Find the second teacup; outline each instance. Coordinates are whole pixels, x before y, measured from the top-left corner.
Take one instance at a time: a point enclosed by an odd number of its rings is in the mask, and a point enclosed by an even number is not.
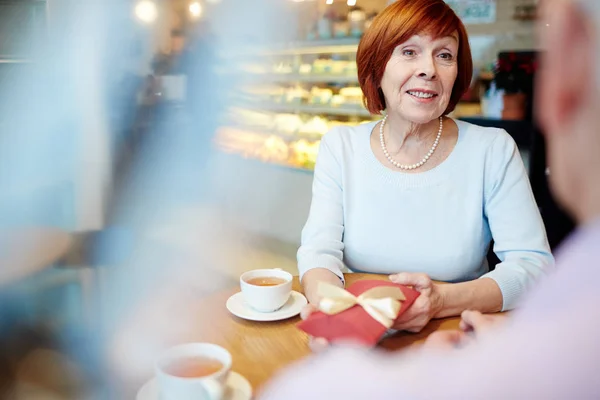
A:
[[[161,400],[221,400],[225,390],[225,384],[231,370],[232,358],[230,353],[225,349],[217,345],[208,343],[189,343],[173,347],[164,352],[156,362],[155,371],[159,383]]]

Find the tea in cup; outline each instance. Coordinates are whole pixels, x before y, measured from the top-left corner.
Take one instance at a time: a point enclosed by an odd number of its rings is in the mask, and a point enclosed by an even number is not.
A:
[[[293,276],[289,273],[280,269],[259,269],[246,272],[240,278],[240,283],[241,289],[245,302],[251,307],[257,311],[262,312],[272,312],[278,310],[289,300],[292,289],[292,282]]]
[[[208,343],[189,343],[170,348],[160,356],[155,366],[155,371],[158,381],[161,400],[217,400],[222,399],[229,374],[231,370],[232,358],[230,353],[220,346]]]

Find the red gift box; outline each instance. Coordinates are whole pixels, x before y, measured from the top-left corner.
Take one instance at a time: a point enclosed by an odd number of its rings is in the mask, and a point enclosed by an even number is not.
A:
[[[315,337],[322,337],[333,343],[337,341],[355,341],[370,346],[376,345],[388,328],[383,323],[378,321],[359,304],[355,304],[349,308],[336,314],[330,315],[320,311],[313,312],[308,318],[297,325],[299,329]],[[382,286],[394,287],[400,289],[404,298],[400,303],[400,308],[395,318],[396,319],[409,309],[420,293],[406,286],[387,281],[373,280],[365,280],[354,283],[345,290],[357,297],[374,288]]]

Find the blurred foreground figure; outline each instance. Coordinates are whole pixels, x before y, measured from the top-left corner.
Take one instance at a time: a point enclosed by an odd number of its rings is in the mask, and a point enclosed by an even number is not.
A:
[[[543,50],[542,69],[538,77],[537,114],[546,135],[551,184],[558,199],[578,221],[579,229],[562,247],[557,255],[557,271],[543,282],[526,300],[523,307],[513,312],[509,321],[489,330],[475,330],[476,339],[467,343],[459,332],[445,336],[449,345],[460,344],[461,349],[425,349],[421,352],[389,355],[365,350],[335,348],[322,355],[294,367],[281,375],[263,394],[264,399],[328,399],[332,397],[350,399],[368,398],[387,399],[583,399],[600,398],[600,382],[596,377],[600,364],[600,323],[598,317],[600,270],[598,266],[600,234],[600,109],[600,3],[594,0],[547,0],[542,3],[539,31]]]
[[[160,101],[159,72],[139,70],[148,49],[154,48],[152,26],[138,23],[131,16],[133,3],[93,0],[65,5],[53,13],[58,28],[44,39],[42,55],[30,67],[36,74],[20,73],[3,82],[0,103],[0,226],[52,226],[59,208],[43,190],[58,182],[76,183],[72,201],[65,208],[74,207],[78,218],[97,211],[94,222],[82,228],[75,223],[65,224],[64,231],[84,229],[88,234],[80,266],[93,274],[92,290],[85,299],[70,299],[70,303],[85,302],[91,305],[74,327],[50,326],[26,313],[27,306],[43,304],[44,298],[34,290],[24,289],[12,278],[24,275],[20,265],[9,271],[7,265],[0,264],[6,274],[0,274],[0,399],[109,399],[132,398],[139,387],[138,379],[150,376],[156,354],[175,343],[193,340],[198,327],[210,323],[210,316],[197,312],[191,304],[214,291],[235,284],[240,266],[244,265],[239,229],[223,217],[213,189],[217,179],[220,189],[239,186],[236,170],[220,175],[227,166],[214,162],[213,137],[220,123],[230,88],[238,88],[242,73],[223,76],[224,62],[229,70],[242,65],[237,59],[222,61],[221,55],[246,51],[251,46],[266,47],[276,31],[285,32],[284,4],[278,0],[235,0],[207,5],[180,68],[188,75],[188,102],[184,105]],[[149,104],[137,99],[143,89],[141,76],[148,76],[148,90],[158,100]],[[134,46],[144,48],[135,55],[128,54]],[[65,310],[51,309],[52,315],[59,316]],[[28,248],[32,255],[41,249]]]

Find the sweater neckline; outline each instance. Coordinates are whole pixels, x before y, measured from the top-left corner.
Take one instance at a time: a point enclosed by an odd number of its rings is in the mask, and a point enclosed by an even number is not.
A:
[[[369,167],[375,170],[377,174],[388,181],[407,186],[426,186],[439,181],[443,179],[453,167],[456,163],[463,151],[465,138],[465,127],[463,122],[450,118],[451,120],[455,122],[458,128],[458,136],[456,144],[446,159],[441,163],[430,170],[419,173],[408,173],[400,170],[395,171],[383,165],[376,157],[372,150],[370,141],[373,130],[379,121],[375,121],[365,124],[365,133],[362,137],[361,147],[366,151],[366,156],[361,158],[365,159]]]

